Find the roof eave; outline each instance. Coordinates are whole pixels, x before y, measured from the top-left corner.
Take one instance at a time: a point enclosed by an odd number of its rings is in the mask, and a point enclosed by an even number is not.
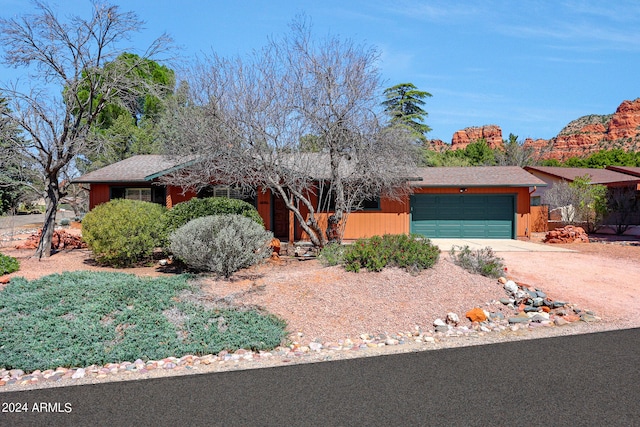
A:
[[[190,166],[196,162],[196,159],[195,159],[179,164],[167,169],[148,175],[144,177],[144,181],[151,181],[158,178],[184,168]]]

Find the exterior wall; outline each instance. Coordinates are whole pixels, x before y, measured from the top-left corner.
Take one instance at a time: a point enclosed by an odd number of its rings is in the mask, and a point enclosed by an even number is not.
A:
[[[166,193],[166,207],[169,209],[175,205],[182,202],[189,200],[192,198],[196,197],[196,193],[192,191],[189,191],[182,195],[182,189],[178,187],[172,186],[167,186]]]
[[[394,200],[382,197],[380,201],[380,209],[354,212],[349,215],[343,236],[344,240],[351,240],[386,234],[409,234],[410,226],[409,198],[405,197],[401,200]],[[465,194],[516,194],[516,237],[528,237],[534,226],[529,204],[529,188],[498,187],[494,188],[468,188]],[[270,191],[257,191],[257,209],[265,224],[265,228],[272,230],[272,214],[273,198]],[[91,184],[90,199],[90,209],[109,200],[110,193],[109,188],[111,184]],[[176,204],[190,199],[197,196],[193,191],[183,194],[180,188],[168,186],[166,194],[166,205],[169,209]],[[290,235],[297,240],[309,240],[308,235],[302,231],[300,224],[293,219],[293,215],[289,215],[289,225]],[[414,193],[419,194],[459,194],[459,188],[415,188]],[[327,218],[334,212],[316,213],[322,231],[327,228]],[[124,186],[139,187],[139,184],[118,183],[118,186]],[[302,215],[308,217],[308,211],[303,208]]]
[[[519,238],[529,237],[532,226],[532,220],[530,212],[530,197],[528,187],[493,187],[475,188],[471,187],[466,190],[464,194],[512,194],[516,196],[516,236]],[[418,188],[414,190],[414,194],[460,194],[460,190],[457,186],[453,188]]]
[[[348,240],[354,240],[360,238],[367,238],[375,235],[394,234],[409,234],[409,206],[407,197],[400,201],[382,197],[380,201],[380,209],[353,212],[348,215],[344,232],[343,239]],[[327,222],[328,218],[333,212],[316,214],[323,230],[327,228]]]
[[[542,205],[538,206],[530,206],[531,214],[530,212],[531,218],[531,232],[544,232],[549,231],[548,221],[549,213],[548,205]]]
[[[266,228],[270,230],[271,212],[271,192],[269,191],[264,192],[258,191],[256,197],[257,207],[256,207],[259,214],[263,220]]]
[[[89,211],[100,204],[105,203],[109,201],[110,193],[110,188],[109,184],[98,184],[94,183],[90,184],[89,199]]]

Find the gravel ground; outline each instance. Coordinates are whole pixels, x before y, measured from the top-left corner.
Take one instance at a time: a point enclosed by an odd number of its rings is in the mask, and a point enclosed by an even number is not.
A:
[[[4,385],[0,391],[48,387],[239,369],[245,369],[413,351],[417,351],[636,327],[640,326],[640,247],[629,244],[593,244],[570,247],[579,252],[561,253],[499,253],[505,260],[510,278],[545,291],[552,299],[569,301],[581,309],[593,310],[602,320],[596,323],[576,322],[562,327],[515,328],[496,323],[486,331],[464,318],[466,311],[476,307],[508,316],[514,311],[495,301],[505,296],[505,291],[496,280],[470,274],[453,264],[445,253],[435,267],[415,275],[393,268],[377,273],[349,273],[338,267],[323,267],[315,260],[301,261],[290,259],[269,263],[240,272],[230,282],[202,276],[198,283],[209,299],[237,305],[256,305],[285,318],[292,341],[268,354],[242,354],[207,358],[205,362],[180,365],[174,360],[164,361],[173,369],[128,370],[121,366],[119,373],[101,376],[97,371],[72,380],[72,372],[62,379],[37,383]],[[97,266],[92,261],[90,252],[83,250],[63,251],[40,261],[30,258],[31,252],[10,249],[21,236],[12,235],[11,240],[5,235],[0,250],[21,260],[21,270],[11,276],[24,276],[31,279],[56,272],[76,270],[114,270]],[[460,326],[447,334],[434,332],[433,321],[438,318],[444,319],[450,311],[461,318]],[[154,276],[170,274],[158,266],[122,270],[130,273]]]

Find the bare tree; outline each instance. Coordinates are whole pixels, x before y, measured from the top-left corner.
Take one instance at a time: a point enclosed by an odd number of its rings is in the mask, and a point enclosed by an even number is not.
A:
[[[0,88],[10,105],[0,112],[1,116],[20,129],[20,138],[11,138],[11,149],[3,151],[0,155],[7,156],[14,152],[19,152],[33,160],[43,181],[46,209],[41,240],[35,254],[39,258],[50,255],[58,202],[65,196],[64,177],[73,174],[73,161],[79,155],[99,148],[91,145],[90,131],[106,105],[117,103],[127,104],[139,98],[143,91],[152,92],[153,88],[133,70],[145,64],[145,60],[168,47],[170,41],[165,34],[157,39],[137,62],[115,61],[123,51],[122,46],[143,23],[133,12],[121,12],[117,6],[105,5],[94,2],[92,14],[88,19],[73,17],[66,22],[62,21],[46,3],[35,1],[36,13],[18,18],[0,19],[0,41],[4,51],[3,62],[10,67],[26,67],[30,72],[27,84],[15,81]]]
[[[523,167],[538,164],[546,153],[550,151],[551,145],[548,145],[540,149],[535,149],[530,146],[518,141],[518,136],[510,133],[508,140],[505,140],[503,146],[495,151],[496,162],[500,166],[518,166]]]
[[[190,95],[186,105],[170,109],[165,126],[165,138],[173,154],[191,154],[199,157],[192,168],[169,178],[187,188],[206,185],[212,177],[220,181],[245,187],[267,189],[280,196],[315,245],[324,246],[328,239],[318,219],[317,211],[329,209],[320,205],[332,199],[333,224],[342,231],[349,212],[356,210],[364,199],[380,196],[399,197],[408,191],[407,178],[414,175],[419,151],[407,127],[386,127],[385,114],[380,110],[381,85],[376,63],[378,57],[375,50],[333,37],[314,44],[306,21],[298,18],[292,23],[290,34],[269,41],[266,47],[247,58],[226,59],[214,54],[198,62],[191,71],[189,81]],[[308,150],[308,140],[313,140],[315,153]]]
[[[615,226],[615,233],[619,235],[623,234],[633,222],[634,219],[637,220],[637,213],[639,209],[639,202],[635,188],[631,187],[613,187],[608,190],[607,195],[607,200],[608,220],[613,222]]]

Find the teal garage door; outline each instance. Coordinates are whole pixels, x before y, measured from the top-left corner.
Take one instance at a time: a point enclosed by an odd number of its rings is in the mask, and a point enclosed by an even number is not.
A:
[[[510,239],[515,237],[515,195],[439,194],[416,194],[411,197],[411,232],[431,238],[503,238]]]

